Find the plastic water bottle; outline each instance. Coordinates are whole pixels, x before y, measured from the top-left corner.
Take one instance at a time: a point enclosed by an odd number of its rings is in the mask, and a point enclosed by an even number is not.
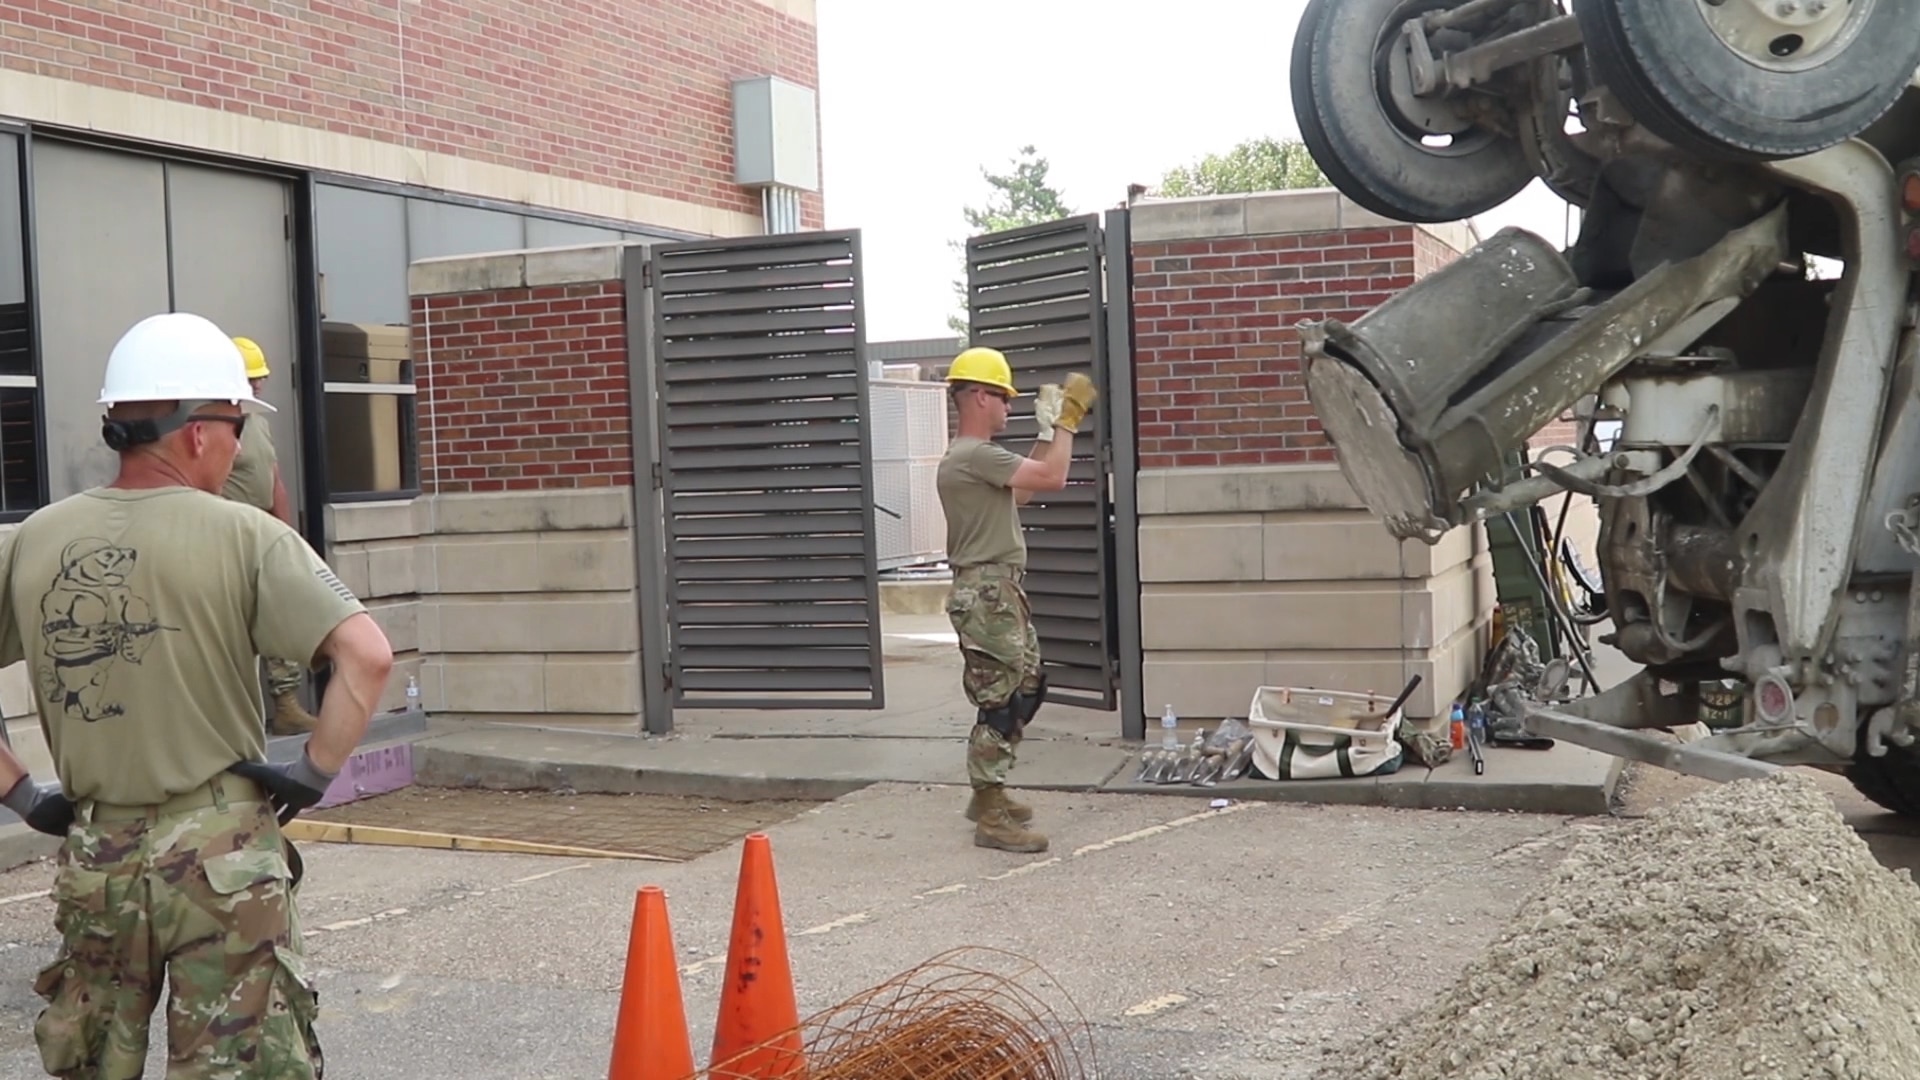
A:
[[[406,690],[407,706],[410,711],[418,708],[420,692],[416,676],[409,674]]]
[[[1164,708],[1161,719],[1162,735],[1162,749],[1168,751],[1176,751],[1180,748],[1177,733],[1178,720],[1173,706],[1169,703]]]

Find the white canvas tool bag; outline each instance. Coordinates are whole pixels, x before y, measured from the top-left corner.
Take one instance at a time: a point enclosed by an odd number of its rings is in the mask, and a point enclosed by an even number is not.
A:
[[[1288,780],[1362,777],[1397,771],[1404,749],[1396,737],[1403,715],[1390,698],[1372,694],[1287,687],[1258,687],[1247,718],[1253,737],[1252,769],[1269,780]]]

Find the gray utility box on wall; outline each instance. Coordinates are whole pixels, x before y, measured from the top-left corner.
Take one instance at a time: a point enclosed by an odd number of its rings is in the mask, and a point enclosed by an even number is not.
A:
[[[773,76],[735,81],[733,91],[736,183],[747,187],[776,186],[811,192],[819,190],[819,151],[816,93],[813,89]]]

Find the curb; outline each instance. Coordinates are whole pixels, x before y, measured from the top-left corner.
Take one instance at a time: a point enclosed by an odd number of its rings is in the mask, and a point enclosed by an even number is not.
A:
[[[1296,781],[1238,780],[1206,788],[1178,785],[1136,784],[1127,779],[1137,767],[1137,754],[1104,783],[1022,783],[1014,778],[1009,788],[1091,794],[1122,794],[1432,810],[1535,813],[1574,816],[1608,815],[1627,763],[1613,758],[1596,782],[1543,781],[1536,783],[1489,781],[1483,778],[1407,770],[1385,777]],[[885,778],[828,778],[656,769],[544,758],[524,759],[439,747],[430,740],[413,746],[416,785],[504,791],[546,790],[590,794],[643,794],[707,798],[730,801],[781,800],[829,801],[881,782]]]

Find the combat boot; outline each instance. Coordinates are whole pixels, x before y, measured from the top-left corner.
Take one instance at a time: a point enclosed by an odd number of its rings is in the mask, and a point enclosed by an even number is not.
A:
[[[272,735],[298,735],[312,732],[317,724],[316,718],[305,710],[292,690],[275,695],[274,710],[268,724],[268,733]]]
[[[1033,815],[1032,808],[1011,798],[1004,787],[995,786],[989,788],[975,789],[965,812],[966,820],[977,823],[985,813],[996,808],[1004,809],[1013,821],[1023,824],[1031,820]]]
[[[974,842],[976,846],[1021,853],[1037,853],[1047,851],[1048,841],[1044,835],[1027,829],[1014,821],[1004,807],[996,806],[983,812],[976,826]]]

